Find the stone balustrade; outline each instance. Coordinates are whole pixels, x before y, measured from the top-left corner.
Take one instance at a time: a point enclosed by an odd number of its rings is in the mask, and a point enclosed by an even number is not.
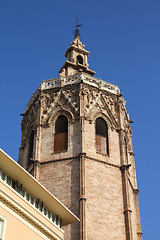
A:
[[[63,86],[70,85],[82,82],[84,83],[100,89],[117,95],[120,94],[120,90],[119,87],[113,84],[106,82],[102,80],[85,74],[79,73],[77,74],[64,77],[62,76],[55,78],[47,80],[44,80],[40,85],[36,92],[32,95],[30,100],[27,105],[27,109],[25,109],[25,113],[27,110],[32,104],[39,93],[39,90],[45,90]]]
[[[62,87],[62,86],[75,84],[81,82],[83,82],[89,85],[91,85],[97,88],[99,88],[106,91],[110,92],[114,94],[118,94],[120,93],[120,89],[116,85],[109,83],[97,78],[83,74],[79,73],[74,75],[63,77],[62,76],[60,77],[43,81],[40,86],[41,90],[44,90],[57,87]]]

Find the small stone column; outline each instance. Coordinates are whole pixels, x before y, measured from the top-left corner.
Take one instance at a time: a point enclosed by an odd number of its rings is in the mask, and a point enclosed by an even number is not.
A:
[[[142,240],[142,235],[143,235],[141,231],[141,226],[140,217],[139,206],[138,195],[139,191],[140,190],[136,189],[134,191],[135,196],[136,208],[137,222],[137,230],[138,240]]]
[[[86,214],[85,207],[86,203],[85,190],[85,159],[86,155],[85,153],[81,153],[80,156],[80,240],[86,240],[86,217],[85,212]]]
[[[123,202],[124,210],[125,222],[126,236],[126,240],[133,240],[132,227],[131,218],[131,214],[132,212],[130,208],[130,203],[128,181],[128,170],[131,165],[126,163],[128,162],[127,161],[125,151],[125,142],[124,144],[125,133],[123,124],[122,119],[123,119],[122,114],[122,108],[123,100],[119,99],[118,105],[119,113],[119,126],[120,124],[119,135],[120,153],[120,157],[121,165],[120,169],[122,174],[122,180],[123,198]]]

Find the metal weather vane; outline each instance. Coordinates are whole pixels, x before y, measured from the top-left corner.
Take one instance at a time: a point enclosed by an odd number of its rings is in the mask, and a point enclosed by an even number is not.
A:
[[[78,17],[76,17],[76,25],[74,27],[76,28],[73,33],[74,33],[76,39],[77,35],[79,38],[80,34],[79,31],[79,27],[84,26],[82,24],[78,24]]]

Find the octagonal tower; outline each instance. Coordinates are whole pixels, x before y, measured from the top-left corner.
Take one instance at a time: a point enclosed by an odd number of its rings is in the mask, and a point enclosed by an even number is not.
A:
[[[89,69],[88,60],[89,53],[79,39],[77,35],[66,51],[65,55],[67,59],[59,72],[59,77],[43,81],[40,86],[31,98],[23,115],[22,126],[22,136],[21,145],[19,153],[19,163],[73,212],[80,218],[80,223],[72,224],[72,226],[65,226],[65,240],[138,240],[142,239],[139,211],[138,194],[134,157],[132,146],[132,136],[131,121],[127,113],[124,100],[119,88],[115,85],[94,77],[95,72]]]

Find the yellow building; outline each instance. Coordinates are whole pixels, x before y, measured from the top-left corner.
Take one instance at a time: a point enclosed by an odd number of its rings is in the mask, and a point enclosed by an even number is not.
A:
[[[58,239],[56,240],[64,239],[64,232],[61,227],[61,226],[73,223],[80,220],[43,186],[25,170],[9,156],[2,150],[0,148],[0,240],[43,240],[41,239],[49,240]]]

